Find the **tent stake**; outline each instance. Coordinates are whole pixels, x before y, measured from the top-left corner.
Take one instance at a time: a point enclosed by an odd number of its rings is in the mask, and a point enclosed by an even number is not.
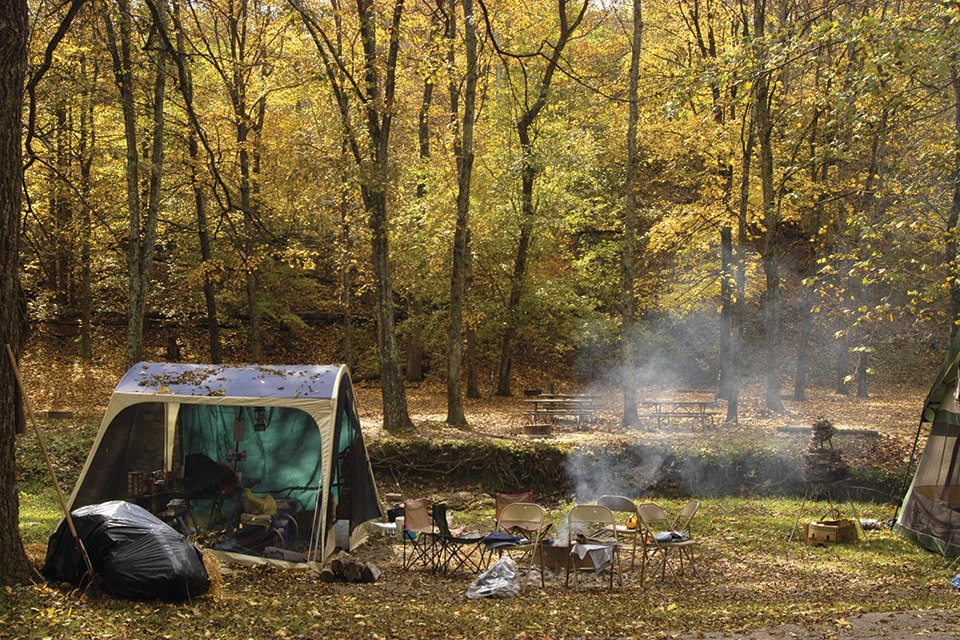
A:
[[[88,555],[76,529],[69,511],[40,431],[31,405],[21,378],[15,357],[9,344],[5,344],[6,350],[25,406],[30,417],[31,422],[55,489],[65,518],[78,550],[86,566],[90,580],[90,584],[94,590],[95,594],[99,595],[99,590],[95,573]]]

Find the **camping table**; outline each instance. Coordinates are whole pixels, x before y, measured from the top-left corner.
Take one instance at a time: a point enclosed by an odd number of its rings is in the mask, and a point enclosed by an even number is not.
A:
[[[671,418],[690,418],[695,422],[700,421],[701,429],[705,429],[708,419],[712,427],[714,417],[718,413],[712,409],[716,409],[720,406],[715,400],[701,401],[656,400],[641,402],[642,406],[648,411],[643,416],[652,419],[656,419],[658,430],[664,421],[669,425]]]

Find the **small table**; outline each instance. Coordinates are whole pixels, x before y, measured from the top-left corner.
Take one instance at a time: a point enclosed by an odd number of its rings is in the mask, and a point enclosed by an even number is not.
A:
[[[719,413],[714,410],[719,408],[719,404],[716,400],[686,401],[673,400],[642,401],[641,405],[648,411],[643,416],[652,419],[656,419],[658,430],[664,421],[669,425],[671,418],[690,418],[695,423],[699,421],[702,429],[706,429],[708,419],[713,426],[713,418]]]

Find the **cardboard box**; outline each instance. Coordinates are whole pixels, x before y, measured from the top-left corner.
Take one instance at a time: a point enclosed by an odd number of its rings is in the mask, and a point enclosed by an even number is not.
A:
[[[804,528],[804,537],[807,544],[818,546],[829,546],[853,540],[857,540],[859,536],[855,522],[850,519],[841,518],[832,520],[823,520],[806,524]]]

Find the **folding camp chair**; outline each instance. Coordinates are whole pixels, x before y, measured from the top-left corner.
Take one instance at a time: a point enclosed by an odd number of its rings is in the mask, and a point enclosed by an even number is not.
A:
[[[433,506],[432,512],[433,524],[437,530],[436,541],[438,546],[435,565],[441,568],[444,576],[455,574],[463,568],[474,573],[479,573],[483,566],[483,550],[484,536],[477,531],[465,535],[462,531],[452,532],[447,519],[447,506],[443,504],[438,504]]]
[[[636,553],[639,537],[639,533],[642,529],[636,503],[625,496],[618,496],[604,495],[596,501],[598,505],[608,507],[615,517],[619,514],[625,514],[624,522],[615,524],[615,528],[618,539],[632,543],[630,570],[634,570]]]
[[[698,579],[703,582],[690,549],[698,543],[689,536],[689,525],[699,506],[699,502],[691,501],[674,521],[670,521],[661,508],[652,502],[639,505],[638,510],[643,528],[642,534],[644,543],[643,563],[641,571],[641,585],[645,577],[649,551],[652,558],[657,558],[657,563],[651,573],[655,575],[659,570],[663,579],[668,569],[679,584],[683,583],[671,560],[672,553],[676,552],[681,574],[683,569],[683,558],[686,557]],[[675,529],[675,524],[683,524],[688,530]]]
[[[492,555],[493,550],[501,554],[518,552],[522,554],[517,563],[519,567],[523,559],[527,559],[527,576],[529,577],[534,560],[539,557],[543,539],[550,525],[544,525],[545,511],[541,506],[530,503],[513,503],[505,506],[499,516],[498,527],[501,532],[512,535],[513,539],[506,537],[497,537],[488,540],[487,549]],[[541,589],[546,585],[542,568],[540,572],[541,582]]]
[[[438,549],[437,538],[439,532],[433,524],[426,497],[418,499],[404,501],[404,521],[401,535],[403,554],[403,569],[409,569],[419,562],[435,570],[437,566],[437,553]],[[408,543],[410,547],[409,558],[407,551]]]
[[[495,508],[494,529],[497,529],[502,511],[508,504],[521,503],[530,504],[534,503],[533,492],[524,492],[522,493],[511,494],[499,493],[495,494]]]
[[[574,505],[567,514],[567,544],[570,550],[566,565],[565,585],[569,587],[569,578],[572,570],[578,583],[582,561],[589,556],[595,572],[599,573],[609,568],[610,572],[610,587],[612,591],[614,572],[618,577],[621,588],[623,584],[619,553],[619,541],[617,537],[615,519],[610,509],[600,505]]]

